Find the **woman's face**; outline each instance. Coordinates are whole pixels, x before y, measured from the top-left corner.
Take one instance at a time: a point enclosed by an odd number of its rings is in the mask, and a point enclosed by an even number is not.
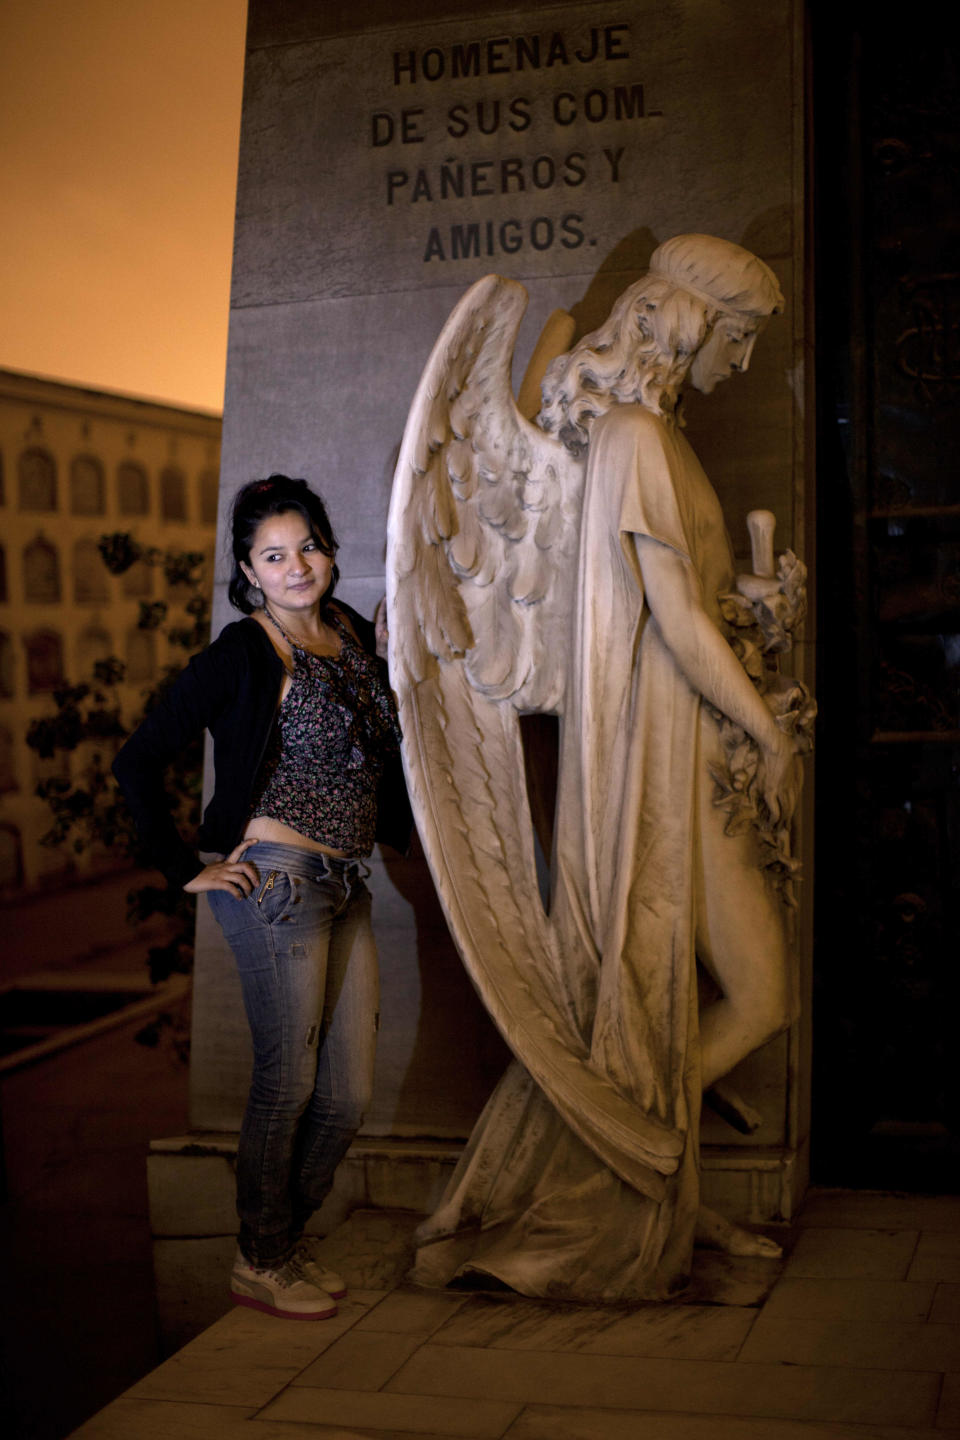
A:
[[[249,582],[259,585],[266,602],[276,611],[301,612],[314,609],[329,586],[332,577],[333,559],[322,551],[306,519],[296,510],[265,518],[257,528],[250,550],[249,562],[240,564]]]
[[[731,373],[747,371],[757,337],[766,321],[752,317],[721,316],[715,323],[707,339],[694,356],[689,373],[690,380],[696,389],[705,394],[711,393],[718,383],[728,378]]]

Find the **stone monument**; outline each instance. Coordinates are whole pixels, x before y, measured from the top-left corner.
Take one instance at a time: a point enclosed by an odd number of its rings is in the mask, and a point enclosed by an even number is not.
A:
[[[775,1255],[778,1247],[702,1206],[699,1188],[699,1096],[796,1018],[783,905],[791,899],[790,827],[814,710],[804,685],[780,675],[775,663],[804,612],[803,568],[789,551],[774,568],[769,522],[754,514],[754,572],[738,581],[719,502],[682,431],[681,389],[687,380],[703,394],[748,365],[759,332],[784,302],[773,271],[742,247],[706,235],[680,235],[656,248],[648,272],[619,298],[606,323],[548,366],[536,424],[519,411],[509,384],[513,347],[527,298],[522,286],[493,275],[471,287],[452,314],[427,365],[411,409],[398,464],[389,521],[388,598],[392,679],[400,702],[407,772],[421,837],[451,930],[479,993],[515,1056],[481,1117],[438,1210],[421,1228],[416,1278],[431,1284],[476,1271],[531,1295],[610,1301],[666,1297],[687,1284],[695,1233],[738,1254]],[[520,715],[534,713],[561,717],[549,897],[541,898]],[[761,1120],[733,1092],[720,1090],[719,1108],[743,1130]],[[701,1001],[697,961],[715,988]]]
[[[727,235],[763,257],[777,273],[788,307],[763,338],[764,363],[714,395],[687,398],[688,434],[732,522],[739,569],[750,569],[743,517],[755,505],[776,511],[783,543],[813,557],[804,411],[804,7],[800,0],[672,0],[666,7],[626,0],[612,8],[577,0],[482,9],[471,0],[249,1],[221,473],[221,526],[242,483],[275,470],[306,477],[325,495],[340,538],[341,596],[370,617],[384,590],[384,538],[397,449],[418,377],[446,318],[467,286],[496,269],[522,280],[531,300],[515,355],[518,379],[552,308],[572,314],[577,338],[597,327],[617,297],[642,274],[658,241],[684,229]],[[356,1204],[434,1209],[463,1144],[506,1063],[505,1047],[470,985],[450,938],[424,860],[377,854],[372,877],[383,999],[374,1100],[360,1140],[340,1172],[333,1223]],[[222,1275],[235,1246],[232,1158],[250,1074],[249,1039],[231,958],[206,910],[200,907],[194,987],[189,1134],[157,1140],[150,1164],[157,1271],[170,1343],[181,1343],[223,1305]],[[752,1134],[739,1133],[704,1108],[700,1188],[723,1213],[761,1221],[793,1213],[805,1184],[808,1140],[807,1027],[804,1021],[739,1065],[735,1083],[764,1119]],[[807,864],[800,908],[801,994],[809,989],[811,867]],[[215,633],[231,618],[222,566],[213,596]],[[801,674],[812,673],[811,636],[797,646]],[[561,350],[576,338],[567,320]]]

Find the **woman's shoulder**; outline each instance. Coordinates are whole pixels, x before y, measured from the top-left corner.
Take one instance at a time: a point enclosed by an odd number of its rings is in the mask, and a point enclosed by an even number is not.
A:
[[[206,672],[214,671],[237,676],[252,666],[258,668],[262,666],[272,667],[281,663],[263,627],[252,616],[228,623],[210,643],[206,648],[193,657],[191,665],[194,669]]]
[[[375,628],[373,622],[366,619],[350,606],[338,599],[329,603],[329,614],[338,627],[370,654],[376,654]]]
[[[212,641],[208,649],[217,649],[228,652],[258,652],[265,649],[272,649],[264,627],[252,616],[246,616],[242,619],[229,622]]]

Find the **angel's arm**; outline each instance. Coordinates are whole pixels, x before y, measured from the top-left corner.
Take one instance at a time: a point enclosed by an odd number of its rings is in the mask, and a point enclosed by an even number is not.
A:
[[[648,535],[633,536],[648,604],[654,621],[683,674],[703,697],[751,735],[760,748],[762,763],[761,788],[773,821],[789,822],[798,795],[798,781],[795,743],[779,729],[770,711],[704,607],[700,581],[688,559]]]

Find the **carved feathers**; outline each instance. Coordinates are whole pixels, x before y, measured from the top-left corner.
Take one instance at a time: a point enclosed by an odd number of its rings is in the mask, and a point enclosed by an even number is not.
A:
[[[491,275],[475,284],[460,301],[439,337],[414,398],[397,467],[390,521],[392,580],[396,590],[390,610],[402,603],[415,618],[422,641],[419,654],[408,633],[401,637],[405,663],[418,678],[432,671],[432,662],[464,657],[472,685],[492,699],[509,698],[517,709],[556,710],[563,695],[563,663],[583,478],[583,463],[520,414],[509,383],[513,348],[528,298],[522,285]]]
[[[518,711],[561,709],[570,641],[584,463],[520,415],[509,383],[513,348],[527,298],[522,285],[491,275],[473,286],[458,304],[437,341],[414,398],[397,464],[388,533],[388,593],[391,677],[400,705],[406,771],[422,840],[452,933],[482,999],[515,1053],[571,1127],[622,1179],[657,1199],[678,1163],[684,1136],[645,1115],[590,1063],[589,1038],[580,1032],[569,975],[592,958],[562,956],[538,889]]]

